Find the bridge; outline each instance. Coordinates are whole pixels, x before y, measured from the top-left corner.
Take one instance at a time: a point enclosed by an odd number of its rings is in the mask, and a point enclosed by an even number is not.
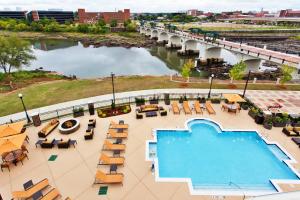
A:
[[[205,38],[202,36],[182,31],[169,31],[162,28],[153,28],[145,26],[141,26],[139,29],[140,33],[148,36],[153,39],[157,39],[157,42],[160,43],[165,44],[167,48],[177,48],[179,53],[184,55],[189,54],[198,54],[200,59],[215,58],[220,58],[221,54],[221,50],[224,49],[232,53],[235,57],[238,62],[242,60],[249,66],[250,65],[254,68],[258,68],[260,65],[262,60],[270,61],[279,65],[286,64],[294,67],[300,70],[300,57],[296,55],[293,55],[275,51],[269,50],[265,46],[262,48],[251,46],[246,44],[227,41],[225,38],[221,39],[215,39],[208,37]],[[204,47],[204,51],[200,53],[200,46]]]

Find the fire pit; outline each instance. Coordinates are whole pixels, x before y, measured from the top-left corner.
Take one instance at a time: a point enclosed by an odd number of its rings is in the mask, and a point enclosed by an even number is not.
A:
[[[64,121],[60,124],[59,129],[60,133],[65,134],[70,134],[78,130],[80,126],[79,120],[75,119],[69,119]]]

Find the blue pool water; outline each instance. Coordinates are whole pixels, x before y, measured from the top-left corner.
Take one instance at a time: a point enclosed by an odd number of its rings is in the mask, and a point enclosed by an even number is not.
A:
[[[276,191],[269,179],[280,179],[299,180],[299,177],[281,160],[290,159],[275,145],[267,145],[257,132],[242,131],[226,132],[221,130],[216,124],[207,120],[194,120],[187,123],[192,132],[187,131],[169,130],[157,130],[157,144],[149,143],[150,152],[156,151],[154,155],[158,158],[159,178],[191,178],[192,184],[194,189],[201,188],[238,189]]]

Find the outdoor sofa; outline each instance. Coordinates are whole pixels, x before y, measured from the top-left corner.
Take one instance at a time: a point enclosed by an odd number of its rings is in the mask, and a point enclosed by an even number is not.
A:
[[[59,124],[59,123],[58,119],[52,119],[46,126],[42,128],[43,129],[39,131],[38,134],[39,137],[44,138],[48,136]]]

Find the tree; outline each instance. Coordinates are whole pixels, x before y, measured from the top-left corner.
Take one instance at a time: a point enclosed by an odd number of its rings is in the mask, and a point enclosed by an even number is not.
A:
[[[247,67],[244,61],[240,61],[240,62],[236,64],[231,68],[229,72],[229,76],[230,76],[232,80],[241,80],[243,78],[244,74],[244,72]]]
[[[284,84],[289,81],[292,80],[292,74],[295,70],[296,69],[288,65],[282,65],[281,69],[282,71],[281,82],[280,80],[281,84]]]
[[[103,27],[107,24],[105,22],[104,19],[100,18],[97,23],[98,26]]]
[[[136,23],[132,22],[128,24],[124,27],[126,27],[126,31],[133,32],[135,32],[137,28],[137,27]]]
[[[187,63],[184,64],[181,72],[182,77],[187,78],[185,79],[189,78],[191,71],[191,70],[194,66],[194,64],[192,60],[190,58]]]
[[[117,25],[117,20],[113,19],[112,21],[111,19],[110,26],[112,27],[116,27]]]
[[[89,31],[89,25],[87,24],[79,24],[77,27],[77,31],[83,33],[88,33]]]
[[[29,42],[26,41],[19,38],[15,36],[10,36],[8,37],[0,37],[0,68],[2,68],[5,74],[10,74],[12,68],[18,69],[24,65],[29,65],[31,61],[35,59],[35,56],[34,56],[31,48]]]

